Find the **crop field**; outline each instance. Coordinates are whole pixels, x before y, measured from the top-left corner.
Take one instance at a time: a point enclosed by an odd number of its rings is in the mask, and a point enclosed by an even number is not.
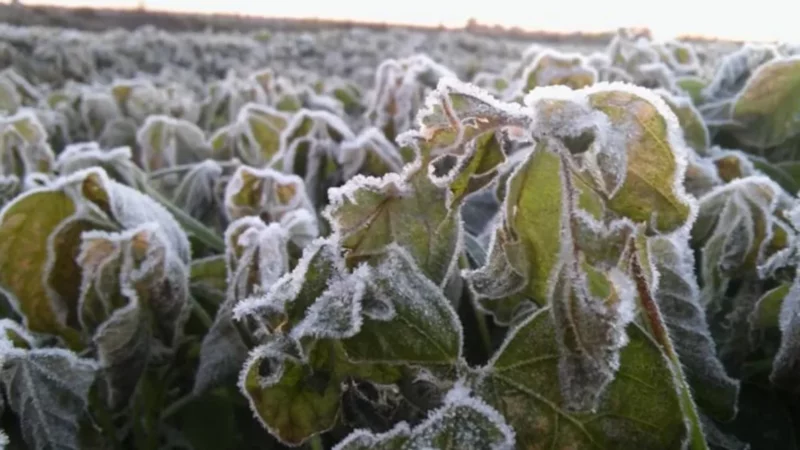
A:
[[[348,27],[310,30],[168,31],[151,26],[98,32],[0,23],[0,449],[59,450],[441,449],[800,450],[800,49],[789,45],[662,42],[622,29],[608,41],[541,43],[471,33]]]

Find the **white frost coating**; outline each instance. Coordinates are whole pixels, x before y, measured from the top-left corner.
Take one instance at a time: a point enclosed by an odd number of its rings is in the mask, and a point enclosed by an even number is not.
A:
[[[361,265],[350,274],[335,274],[333,279],[328,281],[328,287],[307,310],[304,319],[291,330],[290,336],[298,340],[304,337],[343,339],[355,336],[360,330],[363,322],[362,313],[362,299],[365,293],[368,281],[372,275],[370,268],[366,265]]]
[[[332,212],[348,204],[357,205],[357,193],[362,190],[380,193],[390,189],[397,196],[409,195],[414,191],[406,182],[408,169],[401,173],[390,172],[381,177],[367,176],[361,174],[357,174],[343,185],[338,187],[328,189],[329,205],[323,210],[322,215],[331,223],[335,230],[339,230],[337,222],[332,215]]]
[[[261,309],[280,312],[285,310],[285,305],[292,300],[300,293],[312,260],[319,255],[323,257],[326,263],[333,264],[333,273],[347,273],[346,265],[343,256],[337,251],[338,245],[330,238],[317,238],[304,248],[302,256],[292,271],[284,275],[273,284],[269,288],[263,295],[255,296],[244,299],[234,307],[233,314],[234,320],[241,320],[248,315],[257,316]]]
[[[454,439],[450,443],[464,449],[513,450],[516,444],[516,434],[500,413],[481,399],[472,395],[470,389],[466,387],[463,380],[459,380],[445,396],[442,406],[430,412],[425,420],[412,429],[405,421],[398,423],[389,431],[376,434],[364,429],[355,430],[332,449],[341,450],[373,448],[393,439],[406,438],[399,448],[404,449],[436,449],[434,442],[444,433],[449,435]],[[491,442],[483,441],[482,432],[500,435]]]
[[[392,142],[387,139],[382,131],[375,127],[370,127],[365,129],[353,140],[343,142],[337,155],[337,161],[342,167],[344,179],[349,179],[355,176],[363,167],[369,153],[373,154],[386,165],[390,172],[397,172],[401,171],[404,164],[398,149]]]
[[[305,183],[299,176],[292,174],[286,174],[266,167],[259,169],[247,166],[239,166],[228,182],[224,194],[225,211],[230,221],[252,215],[261,216],[266,213],[270,221],[280,221],[283,216],[292,210],[304,209],[313,212],[314,207],[307,194]],[[236,196],[240,194],[245,187],[247,178],[258,180],[250,186],[261,190],[256,194],[260,203],[253,205],[236,203]],[[284,198],[287,193],[291,194],[288,199]]]
[[[10,319],[6,318],[2,318],[0,321],[0,342],[6,341],[11,342],[7,332],[11,331],[12,332],[22,339],[32,348],[38,347],[38,340],[31,334],[28,331],[25,327]],[[2,355],[3,349],[0,347],[0,367],[2,367]]]
[[[715,145],[709,149],[709,156],[712,161],[717,161],[724,158],[731,157],[735,157],[743,175],[739,178],[745,178],[749,176],[757,174],[767,176],[757,169],[752,161],[745,152],[735,149],[726,149]]]
[[[556,86],[537,88],[525,97],[524,102],[535,112],[536,104],[551,99],[570,101],[579,105],[584,104],[590,95],[608,92],[620,92],[627,93],[640,98],[653,106],[666,123],[667,137],[667,142],[674,156],[676,164],[672,187],[679,201],[688,206],[689,210],[688,218],[679,230],[690,230],[697,216],[698,207],[697,200],[685,190],[684,183],[689,157],[687,146],[683,137],[683,132],[676,115],[660,96],[653,91],[649,89],[623,82],[601,82],[579,90],[571,90],[563,86]],[[656,224],[657,217],[654,213],[650,221]],[[609,133],[616,133],[617,129],[612,129]],[[607,130],[598,129],[602,134]],[[537,128],[539,124],[535,123],[533,128]]]
[[[254,165],[271,165],[281,147],[274,149],[274,154],[268,159],[264,159],[264,150],[259,143],[253,130],[253,126],[262,126],[267,128],[276,136],[280,136],[282,129],[281,122],[289,123],[290,118],[288,114],[266,105],[251,103],[246,103],[239,111],[234,122],[230,126],[229,131],[232,140],[237,147],[238,153],[246,163]]]
[[[210,151],[207,147],[205,133],[193,123],[183,120],[164,115],[149,115],[136,135],[136,140],[141,150],[141,165],[146,171],[150,171],[202,160],[210,156]],[[158,140],[153,142],[157,136]]]
[[[266,224],[257,217],[250,216],[236,220],[228,226],[225,233],[226,251],[225,255],[228,289],[228,296],[236,301],[250,296],[255,293],[264,293],[284,275],[289,268],[289,258],[287,246],[290,238],[289,232],[280,224],[276,223]],[[251,273],[254,266],[258,269],[259,278],[256,285],[252,285]]]
[[[779,56],[777,48],[772,44],[747,43],[738,50],[727,55],[720,61],[714,79],[701,91],[701,95],[706,101],[731,97],[744,90],[742,82],[748,78],[753,78],[749,75],[755,68],[770,60]]]

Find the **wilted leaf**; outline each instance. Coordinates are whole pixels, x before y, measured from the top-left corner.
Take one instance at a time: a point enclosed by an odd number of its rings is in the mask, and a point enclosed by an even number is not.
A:
[[[715,418],[724,421],[732,419],[736,415],[739,387],[739,382],[729,377],[725,369],[717,356],[715,344],[711,336],[704,309],[700,303],[700,292],[694,272],[694,258],[686,237],[680,235],[672,238],[658,237],[650,239],[648,250],[656,271],[659,275],[658,286],[655,297],[669,331],[698,405]]]
[[[151,361],[158,361],[174,352],[188,314],[188,269],[177,256],[156,223],[149,223],[120,233],[111,233],[92,231],[83,233],[81,248],[77,261],[82,271],[81,297],[78,306],[80,323],[95,344],[101,367],[107,377],[109,402],[114,408],[123,405],[135,388],[144,370]]]

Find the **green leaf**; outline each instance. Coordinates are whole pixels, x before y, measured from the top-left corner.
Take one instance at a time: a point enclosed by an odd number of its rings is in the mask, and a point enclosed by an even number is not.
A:
[[[707,156],[710,144],[710,138],[708,129],[699,112],[694,106],[689,98],[681,97],[677,97],[664,90],[659,90],[659,94],[676,116],[683,132],[683,136],[687,144],[701,156]]]
[[[391,244],[396,243],[406,249],[423,272],[436,284],[443,286],[447,283],[455,267],[459,251],[462,229],[457,213],[448,209],[446,205],[447,190],[436,186],[429,179],[425,170],[420,168],[404,177],[392,173],[380,179],[357,176],[342,187],[330,190],[331,205],[322,213],[330,222],[337,235],[350,263],[360,261],[382,252]]]
[[[412,364],[453,365],[461,357],[463,341],[462,331],[458,316],[440,288],[431,282],[419,269],[408,252],[396,246],[391,246],[367,281],[369,288],[361,306],[364,318],[358,333],[342,341],[343,349],[350,360],[357,362],[376,362],[394,364]]]
[[[574,89],[580,89],[594,84],[598,78],[597,71],[592,67],[587,65],[580,54],[565,54],[548,49],[538,53],[535,59],[523,74],[524,88],[525,93],[541,86],[564,85]]]
[[[608,208],[637,222],[648,222],[658,232],[673,231],[686,223],[691,214],[691,200],[682,192],[677,189],[683,178],[685,169],[681,166],[685,157],[680,143],[675,141],[674,134],[678,133],[673,114],[670,110],[659,107],[657,101],[641,89],[620,91],[609,88],[588,95],[592,108],[606,114],[614,130],[625,130],[624,173],[619,184],[607,186],[605,192],[609,195]],[[615,154],[620,149],[608,149],[605,155],[598,155],[598,161],[601,167],[612,180],[618,179]],[[609,158],[604,163],[602,156]]]
[[[94,361],[77,357],[74,353],[62,349],[4,350],[0,356],[3,362],[0,377],[10,409],[17,415],[22,426],[22,433],[26,444],[34,450],[55,449],[77,449],[81,448],[78,438],[80,423],[83,419],[88,402],[89,390],[95,379],[97,366]]]
[[[733,133],[739,141],[748,146],[763,149],[776,146],[800,133],[800,108],[797,103],[800,96],[800,58],[776,59],[769,61],[755,71],[738,97],[736,98],[731,117],[737,123]]]
[[[74,345],[78,345],[78,333],[66,327],[67,306],[56,302],[49,294],[43,280],[44,274],[48,272],[52,257],[52,248],[51,237],[62,223],[75,215],[77,210],[75,204],[68,194],[59,190],[38,190],[19,197],[0,212],[0,284],[13,295],[18,309],[24,315],[27,328],[34,332],[50,333],[62,336]]]
[[[754,330],[770,328],[778,328],[780,313],[784,300],[789,293],[792,286],[790,283],[784,283],[764,293],[758,300],[750,317],[750,323]]]
[[[169,167],[203,161],[211,156],[211,151],[206,142],[205,135],[201,129],[191,122],[162,115],[149,115],[136,135],[138,147],[141,149],[140,164],[145,171],[150,172]]]
[[[441,407],[431,413],[425,421],[412,428],[404,421],[385,433],[375,434],[363,429],[356,430],[335,446],[333,450],[364,450],[368,449],[389,450],[434,449],[440,450],[477,449],[510,450],[515,446],[515,433],[510,429],[501,415],[479,398],[471,396],[470,391],[459,384],[448,392]]]
[[[260,217],[267,223],[280,221],[286,213],[303,208],[314,215],[315,209],[307,194],[304,182],[299,176],[291,174],[287,175],[269,168],[257,169],[247,166],[240,166],[233,175],[228,183],[225,191],[224,206],[229,220],[234,220],[248,216],[255,216]]]
[[[194,285],[202,285],[220,292],[224,293],[227,286],[227,270],[225,258],[222,254],[199,259],[192,260],[190,271],[190,282]]]
[[[293,356],[294,350],[289,353],[282,347],[286,344],[274,339],[253,351],[243,370],[239,383],[240,390],[248,397],[251,407],[268,431],[285,444],[295,446],[302,443],[314,435],[327,431],[335,425],[340,410],[341,378],[328,371],[315,369]]]
[[[703,103],[703,98],[702,93],[707,85],[707,81],[699,77],[693,76],[685,76],[677,79],[675,84],[691,98],[693,104],[696,105]]]
[[[595,413],[570,413],[565,410],[559,387],[560,375],[558,368],[559,350],[556,341],[555,326],[548,308],[539,311],[511,330],[505,342],[490,363],[478,373],[475,389],[488,403],[502,413],[516,432],[518,446],[527,448],[539,445],[548,445],[555,448],[682,449],[688,436],[674,377],[663,354],[655,343],[635,324],[629,325],[627,331],[630,341],[621,353],[620,366],[615,378],[602,394]]]

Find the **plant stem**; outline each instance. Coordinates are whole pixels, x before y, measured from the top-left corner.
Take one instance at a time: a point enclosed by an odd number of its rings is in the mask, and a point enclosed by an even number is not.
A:
[[[192,312],[195,314],[207,330],[210,329],[213,323],[213,319],[211,317],[194,297],[190,295],[190,300],[192,308]]]
[[[689,420],[690,431],[690,447],[694,450],[709,450],[702,427],[700,417],[686,381],[680,361],[665,325],[658,306],[650,292],[638,254],[634,249],[632,260],[632,272],[641,306],[653,337],[665,353],[680,389],[680,398],[681,408]]]

